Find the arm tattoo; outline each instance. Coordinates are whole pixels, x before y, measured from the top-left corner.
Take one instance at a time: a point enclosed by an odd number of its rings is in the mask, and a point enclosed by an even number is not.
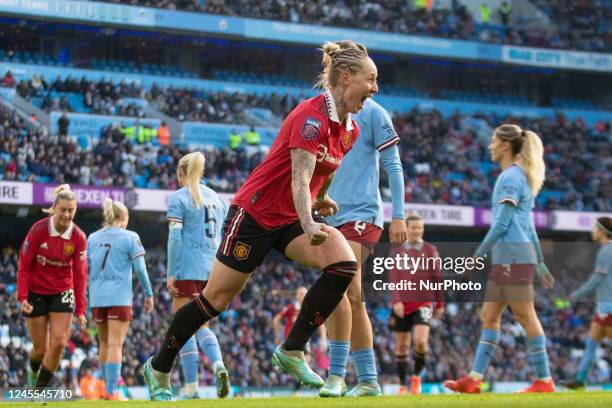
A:
[[[302,226],[313,223],[311,211],[312,205],[312,200],[310,192],[310,184],[316,163],[316,157],[311,153],[302,149],[291,149],[292,178],[291,185],[294,204],[297,213]]]
[[[326,180],[325,182],[319,191],[317,195],[317,200],[321,201],[324,200],[331,185],[335,177],[336,172],[333,172]]]

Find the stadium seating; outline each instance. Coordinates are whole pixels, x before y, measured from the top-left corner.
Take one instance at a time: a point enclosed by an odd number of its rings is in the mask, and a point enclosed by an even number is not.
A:
[[[503,121],[518,122],[542,135],[546,150],[547,178],[544,188],[537,200],[537,208],[600,211],[610,211],[612,204],[605,193],[610,183],[609,170],[605,147],[610,128],[610,123],[602,123],[597,127],[588,127],[580,120],[572,122],[559,118],[556,122],[540,118],[506,118],[483,115],[442,117],[438,111],[424,112],[413,111],[407,114],[396,115],[394,121],[402,142],[400,146],[406,181],[406,201],[429,203],[445,203],[489,207],[492,182],[499,171],[498,166],[491,163],[486,149],[492,128]],[[17,124],[18,128],[9,130],[4,144],[0,146],[0,179],[45,182],[91,184],[101,186],[117,186],[176,189],[175,167],[179,157],[189,149],[175,145],[161,147],[148,144],[136,146],[127,141],[117,126],[111,126],[104,130],[97,144],[90,150],[86,149],[62,163],[52,162],[53,152],[79,151],[79,147],[73,139],[44,137],[18,124],[15,114],[3,107],[0,111],[0,119],[7,119]],[[211,148],[206,149],[207,161],[206,174],[210,185],[219,191],[234,192],[265,156],[261,151],[247,153],[246,149]],[[382,172],[382,186],[387,187],[386,175]],[[45,151],[47,156],[39,156],[38,151]],[[391,199],[384,188],[385,199]]]
[[[562,0],[545,1],[541,0],[531,1],[535,6],[548,15],[553,30],[537,21],[533,24],[534,15],[516,15],[517,11],[512,11],[509,17],[508,25],[504,25],[495,18],[483,23],[481,17],[473,15],[461,2],[443,2],[430,10],[416,6],[414,1],[389,0],[373,3],[363,3],[358,7],[347,7],[342,3],[329,2],[325,0],[317,0],[307,7],[303,2],[292,0],[284,2],[281,8],[276,0],[249,0],[237,2],[229,2],[222,0],[212,0],[204,2],[161,2],[149,0],[106,0],[114,3],[137,4],[152,7],[178,8],[187,11],[197,11],[206,13],[289,21],[297,23],[356,28],[367,30],[481,41],[508,44],[557,48],[565,48],[589,51],[610,52],[612,29],[609,23],[612,18],[612,3],[606,0],[600,1],[575,2]],[[490,10],[495,17],[499,12],[498,5]]]

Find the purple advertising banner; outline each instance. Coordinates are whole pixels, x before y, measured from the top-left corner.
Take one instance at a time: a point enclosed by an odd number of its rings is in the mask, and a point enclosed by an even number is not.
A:
[[[76,194],[79,207],[88,208],[101,208],[104,198],[109,197],[114,200],[124,201],[125,188],[113,188],[77,185],[71,185],[71,190]],[[53,192],[58,185],[34,183],[33,188],[33,205],[49,205],[53,204]]]
[[[491,225],[492,211],[491,209],[483,208],[475,208],[475,218],[474,216],[475,223],[474,225],[478,227],[486,227]],[[533,211],[534,222],[537,229],[546,229],[550,228],[549,221],[549,217],[547,212],[543,211]]]

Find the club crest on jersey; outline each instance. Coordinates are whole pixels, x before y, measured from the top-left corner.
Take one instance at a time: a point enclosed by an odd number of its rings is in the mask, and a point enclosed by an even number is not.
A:
[[[350,147],[351,139],[351,134],[347,132],[344,135],[342,138],[342,142],[344,146],[345,149],[347,149]]]
[[[237,260],[243,260],[247,259],[250,253],[251,247],[250,245],[238,241],[235,246],[234,249],[233,253]]]
[[[320,130],[321,125],[320,121],[316,119],[311,117],[307,117],[301,130],[301,133],[305,140],[311,140],[315,139],[318,135]]]
[[[65,243],[64,246],[64,255],[69,257],[73,255],[75,251],[75,248],[73,244],[69,243]]]

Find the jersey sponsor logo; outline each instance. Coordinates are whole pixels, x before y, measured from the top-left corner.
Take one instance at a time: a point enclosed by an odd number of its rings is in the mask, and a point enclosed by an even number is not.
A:
[[[70,266],[68,262],[61,261],[53,259],[46,258],[46,257],[41,255],[37,255],[36,258],[38,263],[42,265],[43,266],[47,265],[61,267],[65,267]]]
[[[75,246],[71,243],[65,243],[64,246],[64,255],[67,256],[71,256],[74,254],[75,250]]]
[[[316,119],[311,117],[307,117],[301,130],[301,133],[305,140],[311,140],[315,139],[318,135],[320,131],[321,123],[320,121]]]
[[[79,255],[79,259],[82,261],[86,260],[87,258],[87,252],[85,249],[84,251],[80,251]]]
[[[48,244],[45,242],[40,245],[40,249],[48,249]]]
[[[322,144],[317,147],[317,152],[316,159],[318,163],[322,163],[324,161],[328,162],[336,166],[340,165],[342,161],[342,159],[333,157],[332,156],[328,154],[328,147]]]
[[[237,260],[244,260],[248,258],[249,254],[250,254],[251,246],[242,242],[238,241],[235,246],[234,249],[233,253]]]

